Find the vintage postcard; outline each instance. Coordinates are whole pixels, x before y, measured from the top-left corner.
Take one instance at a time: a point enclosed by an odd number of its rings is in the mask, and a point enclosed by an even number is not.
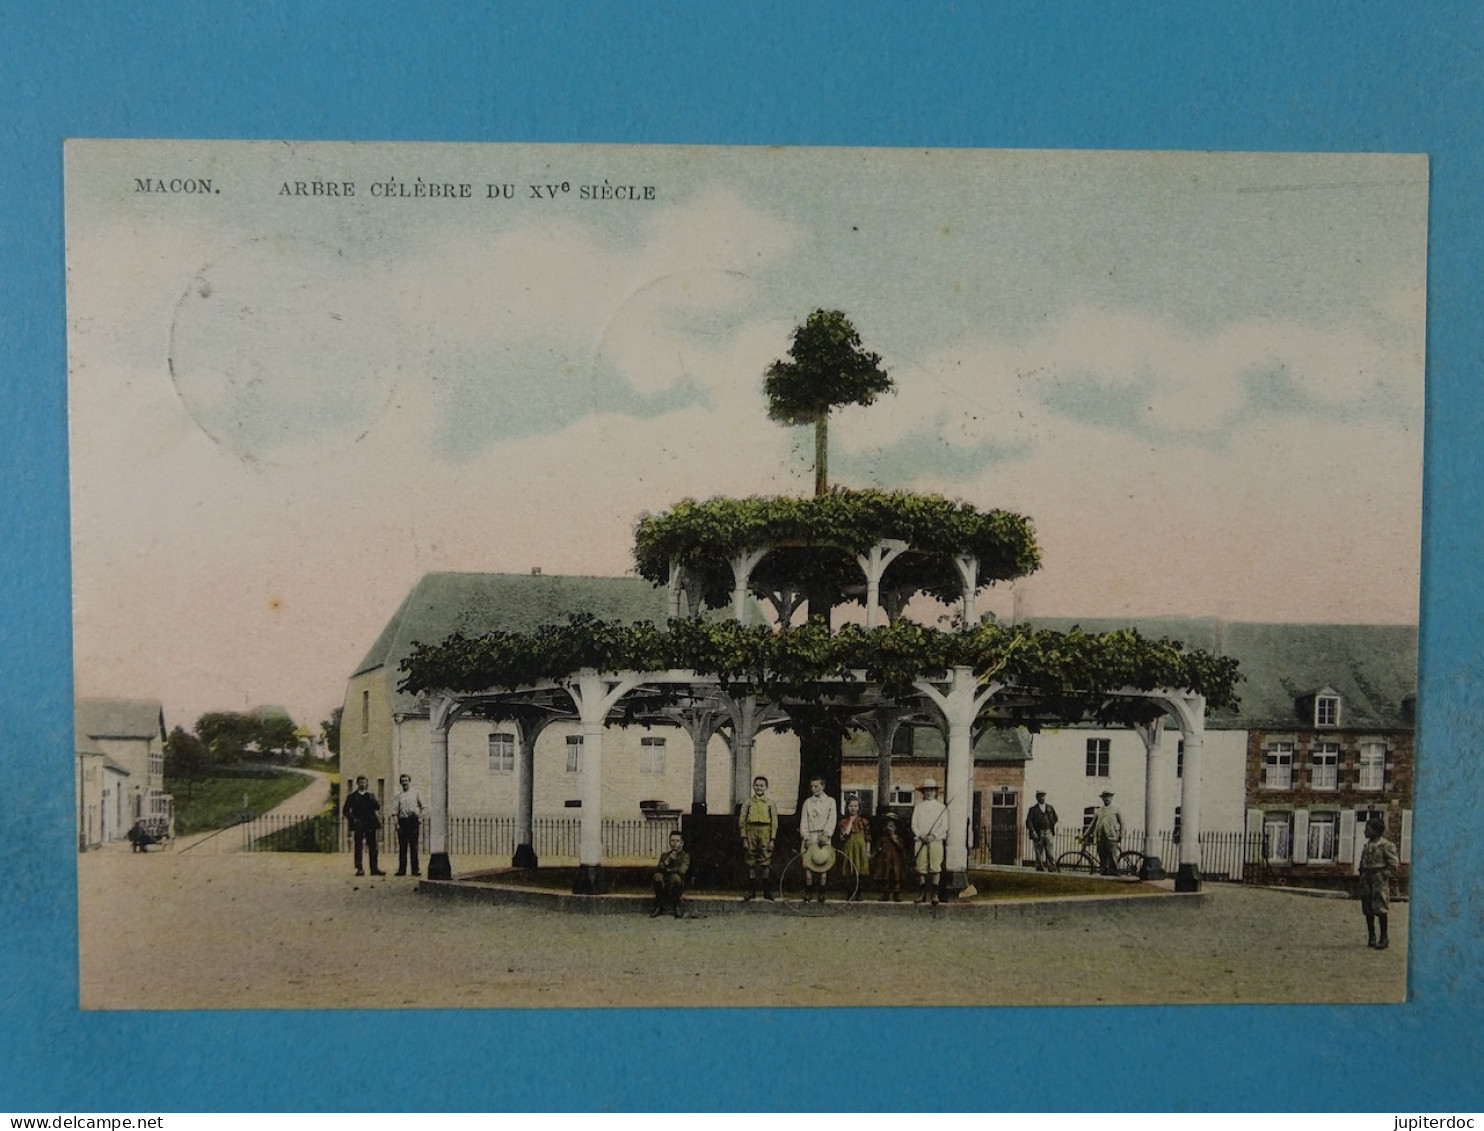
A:
[[[936,1005],[1404,1001],[1414,799],[1428,162],[1416,155],[81,140],[65,149],[80,994],[83,1009]]]

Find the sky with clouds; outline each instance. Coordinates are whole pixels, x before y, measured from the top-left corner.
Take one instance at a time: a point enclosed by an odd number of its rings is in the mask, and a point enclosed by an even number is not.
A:
[[[163,699],[170,726],[207,711],[276,703],[313,726],[341,701],[345,680],[418,577],[439,570],[625,574],[635,518],[686,497],[812,491],[812,432],[768,421],[761,375],[812,308],[844,309],[895,380],[896,392],[869,409],[842,409],[831,423],[831,481],[931,491],[1032,516],[1044,567],[1017,587],[1022,614],[1083,615],[1198,614],[1250,620],[1416,622],[1418,594],[1425,324],[1426,160],[1415,156],[78,141],[66,150],[68,306],[77,693]],[[210,181],[210,192],[139,192],[143,181]],[[354,197],[289,195],[316,182],[355,183]],[[417,196],[417,184],[469,184],[469,197]],[[1013,595],[991,590],[980,606],[1008,614]]]

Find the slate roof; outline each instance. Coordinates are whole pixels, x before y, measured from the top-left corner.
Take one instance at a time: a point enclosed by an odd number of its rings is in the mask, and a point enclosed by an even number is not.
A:
[[[84,738],[124,738],[151,739],[161,737],[163,732],[163,707],[159,700],[79,698],[75,701],[74,728],[80,744]]]
[[[1311,728],[1313,715],[1300,711],[1299,700],[1327,686],[1341,696],[1340,730],[1412,730],[1417,678],[1418,633],[1416,625],[1273,624],[1223,621],[1216,618],[1032,618],[1033,627],[1066,630],[1076,624],[1089,633],[1133,626],[1147,636],[1177,639],[1190,649],[1200,649],[1237,658],[1243,678],[1236,689],[1241,702],[1237,713],[1213,712],[1207,718],[1208,730],[1254,729],[1282,730]]]
[[[394,687],[401,679],[400,663],[411,651],[413,643],[436,644],[457,630],[471,637],[494,631],[529,632],[544,624],[563,624],[570,613],[586,612],[606,620],[664,623],[667,613],[667,592],[642,579],[551,575],[472,573],[432,573],[424,576],[406,597],[353,674],[358,675],[384,667]],[[405,712],[415,709],[416,697],[393,691],[393,710]]]

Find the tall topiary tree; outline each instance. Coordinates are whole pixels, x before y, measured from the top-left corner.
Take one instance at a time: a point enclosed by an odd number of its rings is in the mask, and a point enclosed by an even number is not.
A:
[[[815,428],[815,496],[825,495],[828,490],[828,417],[833,408],[848,405],[870,406],[883,394],[893,389],[893,381],[880,364],[880,356],[863,348],[858,332],[843,312],[817,309],[794,332],[788,360],[775,360],[766,370],[764,384],[771,419],[790,425],[813,424]]]

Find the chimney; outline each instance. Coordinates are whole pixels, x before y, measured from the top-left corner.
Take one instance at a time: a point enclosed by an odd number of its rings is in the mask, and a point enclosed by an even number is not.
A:
[[[537,566],[531,568],[531,576],[540,576],[542,572],[541,567]]]

